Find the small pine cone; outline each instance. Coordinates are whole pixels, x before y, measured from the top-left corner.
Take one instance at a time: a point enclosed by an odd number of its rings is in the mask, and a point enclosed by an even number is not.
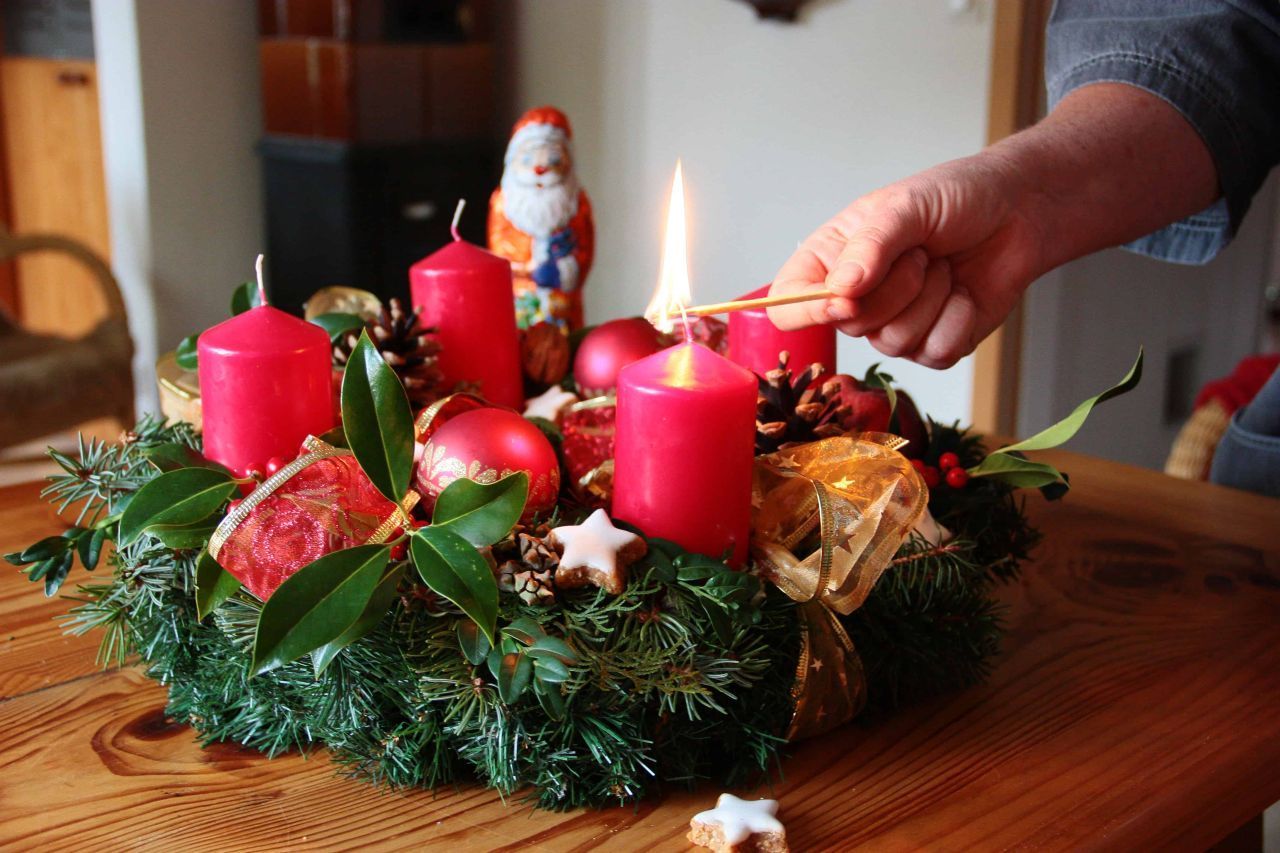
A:
[[[501,568],[499,578],[499,587],[505,591],[516,593],[526,605],[551,604],[556,600],[553,582],[553,572],[549,570],[538,571],[525,568],[522,563],[513,560],[506,563]]]
[[[521,562],[528,568],[537,571],[553,571],[559,565],[559,555],[544,540],[522,533],[517,538],[519,545]]]
[[[558,383],[568,374],[570,355],[570,346],[566,334],[556,325],[546,322],[539,322],[523,332],[521,340],[521,361],[524,373],[528,378],[539,385],[550,386]]]

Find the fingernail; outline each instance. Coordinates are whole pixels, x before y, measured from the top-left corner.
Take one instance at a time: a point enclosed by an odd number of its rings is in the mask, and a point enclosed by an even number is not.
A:
[[[826,313],[829,319],[834,322],[842,322],[851,319],[853,315],[852,304],[845,300],[830,300],[827,304],[826,309]]]
[[[847,287],[855,287],[861,282],[865,275],[865,271],[859,263],[847,261],[838,265],[832,278],[835,285]]]

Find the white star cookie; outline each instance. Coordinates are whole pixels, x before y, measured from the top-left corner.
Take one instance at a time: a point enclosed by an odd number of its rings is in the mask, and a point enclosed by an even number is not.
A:
[[[626,566],[646,553],[648,545],[639,536],[614,527],[604,509],[598,509],[581,524],[557,527],[550,531],[547,540],[561,555],[555,574],[556,585],[561,588],[572,588],[592,584],[616,595],[622,592],[626,583]]]
[[[541,418],[558,423],[560,416],[565,409],[578,401],[577,395],[558,386],[552,386],[545,392],[535,397],[528,399],[523,414],[527,418]]]
[[[778,801],[768,799],[749,801],[740,799],[726,792],[719,797],[715,808],[697,814],[692,818],[688,838],[692,843],[719,853],[754,851],[761,853],[785,853],[788,849],[783,824],[777,819]]]

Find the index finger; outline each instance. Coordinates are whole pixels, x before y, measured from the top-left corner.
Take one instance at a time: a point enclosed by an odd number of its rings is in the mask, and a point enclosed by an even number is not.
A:
[[[826,281],[831,265],[839,255],[842,244],[835,235],[823,228],[801,244],[777,273],[769,292],[770,296],[777,296],[827,290]],[[853,309],[851,299],[833,298],[772,307],[768,309],[769,318],[779,329],[788,330],[850,318]]]

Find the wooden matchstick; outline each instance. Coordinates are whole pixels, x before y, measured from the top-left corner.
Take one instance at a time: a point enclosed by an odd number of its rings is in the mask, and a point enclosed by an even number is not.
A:
[[[698,317],[758,308],[798,303],[834,297],[835,293],[825,290],[814,291],[780,296],[770,296],[689,307],[684,309],[683,314]],[[667,316],[671,318],[681,317],[681,310],[668,311]]]

